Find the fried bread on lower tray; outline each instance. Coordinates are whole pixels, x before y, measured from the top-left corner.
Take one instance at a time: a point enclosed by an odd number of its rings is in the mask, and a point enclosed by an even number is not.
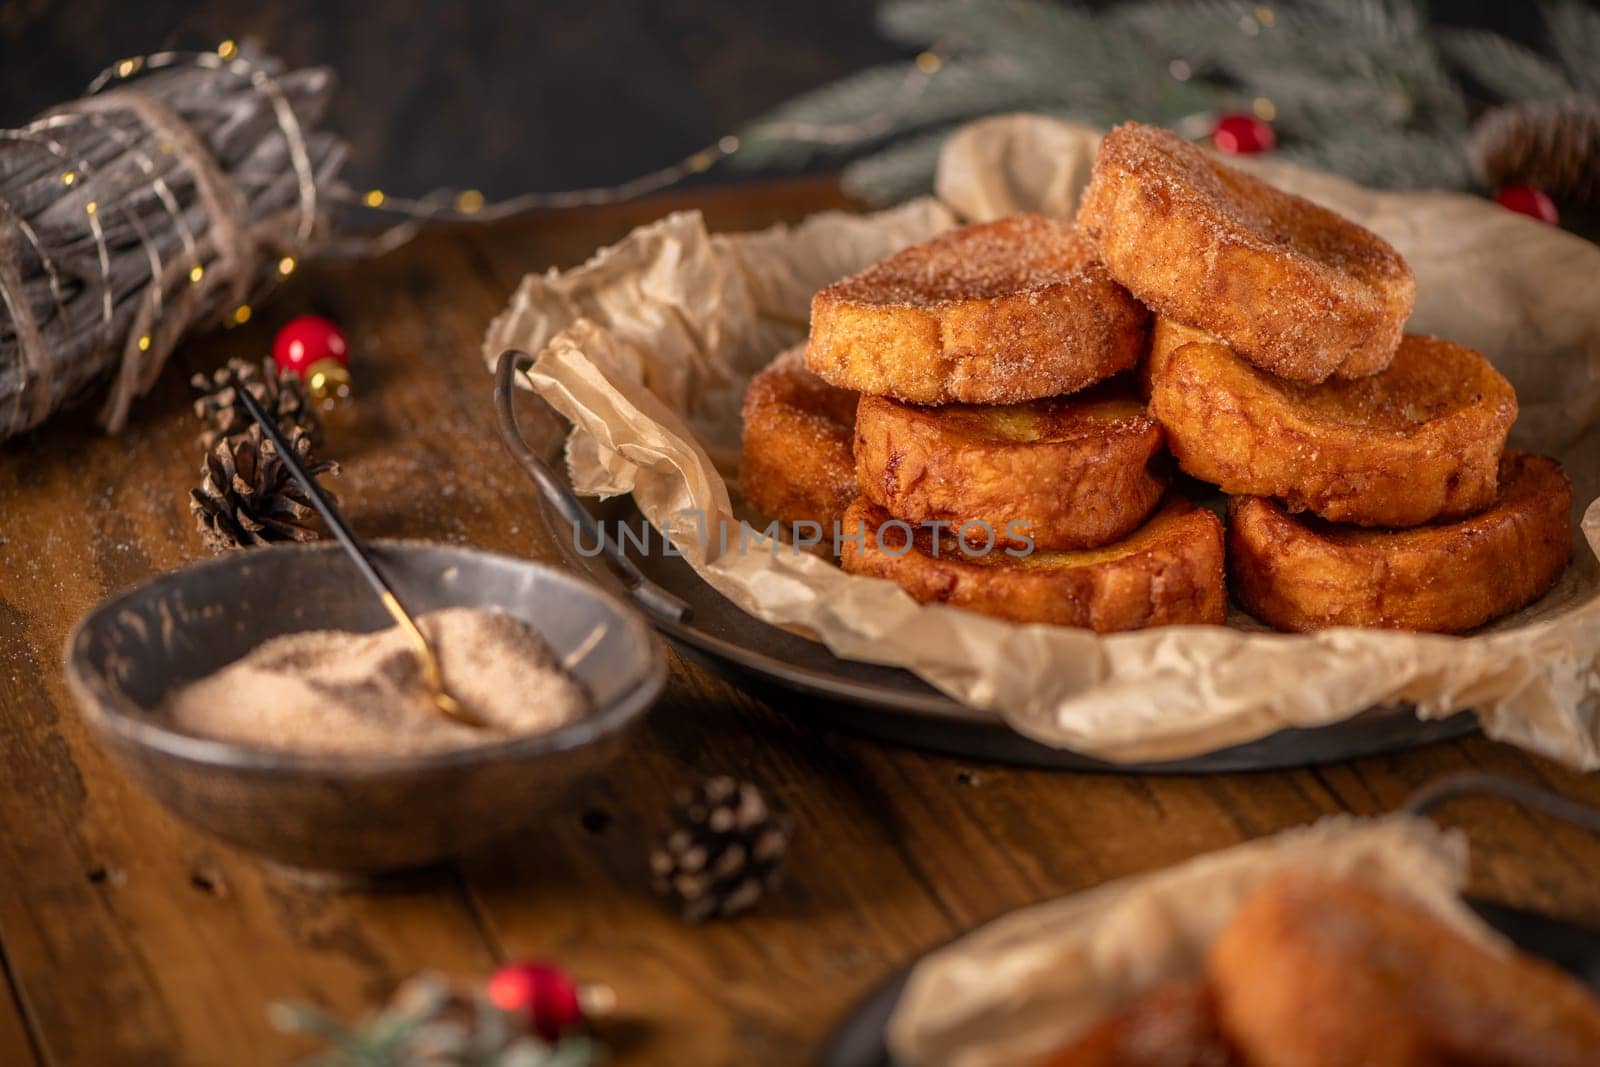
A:
[[[1213,993],[1203,980],[1162,985],[1139,996],[1083,1034],[1069,1046],[1045,1058],[1037,1067],[1243,1067],[1221,1032]]]
[[[1592,1067],[1600,1056],[1600,1001],[1574,979],[1543,962],[1512,951],[1495,952],[1469,941],[1411,903],[1359,883],[1314,872],[1291,872],[1255,891],[1212,945],[1208,965],[1223,1028],[1246,1063],[1292,1067]]]

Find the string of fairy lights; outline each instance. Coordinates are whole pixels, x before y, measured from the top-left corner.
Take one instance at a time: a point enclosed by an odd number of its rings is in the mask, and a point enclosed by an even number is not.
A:
[[[537,210],[552,210],[619,203],[660,191],[709,170],[740,151],[744,143],[738,135],[729,133],[664,167],[614,185],[553,192],[530,192],[490,203],[478,189],[441,189],[421,197],[397,196],[377,187],[360,192],[336,185],[330,197],[341,202],[409,216],[410,220],[363,242],[366,254],[381,254],[406,243],[426,221],[493,221]],[[851,123],[825,124],[771,122],[756,128],[762,137],[811,141],[820,144],[843,144],[889,131],[899,115],[912,106],[944,64],[941,55],[932,50],[919,53],[889,105],[868,118]]]
[[[230,38],[210,51],[188,53],[169,51],[123,59],[106,68],[89,84],[90,95],[154,70],[185,62],[227,70],[248,77],[270,97],[300,184],[300,238],[308,241],[316,222],[319,197],[334,203],[405,217],[404,221],[373,234],[341,238],[325,250],[334,255],[377,256],[406,244],[429,221],[490,222],[530,212],[619,203],[665,189],[710,170],[740,151],[745,142],[731,132],[663,167],[616,184],[550,192],[529,192],[491,202],[477,188],[439,189],[420,196],[405,196],[377,187],[360,190],[338,182],[320,189],[310,169],[303,131],[284,95],[276,90],[273,77],[242,52],[238,43]],[[856,121],[826,124],[772,120],[751,131],[763,138],[802,141],[825,146],[855,143],[891,132],[899,118],[913,108],[947,64],[939,45],[918,54],[885,107]],[[1273,9],[1262,5],[1240,19],[1240,32],[1253,36],[1276,24]],[[259,292],[236,305],[224,320],[229,326],[249,322]],[[270,279],[280,282],[295,273],[300,257],[287,253],[279,258]],[[1250,107],[1255,117],[1270,123],[1276,116],[1272,100],[1258,96]],[[1183,82],[1193,75],[1187,62],[1177,58],[1168,65],[1168,76]],[[190,282],[198,285],[204,280],[205,268],[197,261],[190,270]],[[61,173],[62,184],[72,186],[81,169],[68,168]],[[1195,122],[1175,124],[1195,134],[1205,116],[1194,116]],[[140,351],[148,351],[152,340],[147,333],[136,340]],[[92,200],[85,206],[93,227],[98,205]]]
[[[337,203],[406,216],[408,221],[361,240],[358,246],[365,255],[381,255],[410,241],[422,224],[431,221],[494,221],[531,212],[618,203],[660,191],[709,170],[741,151],[743,140],[731,132],[665,166],[617,184],[551,192],[530,192],[491,202],[476,188],[442,189],[412,198],[375,187],[360,191],[337,183],[323,195]],[[911,109],[946,65],[938,45],[916,55],[904,78],[885,106],[860,120],[832,124],[774,121],[762,124],[752,131],[765,138],[833,145],[856,143],[891,131],[899,117]],[[167,52],[121,60],[102,72],[88,87],[91,94],[114,82],[184,59],[181,53]],[[194,62],[226,64],[268,85],[272,79],[242,56],[237,41],[225,40],[214,51],[188,56]],[[1239,31],[1251,37],[1276,24],[1275,12],[1264,4],[1239,19]],[[280,115],[298,167],[305,161],[303,138],[288,132],[297,126],[291,115]],[[1277,115],[1272,100],[1257,96],[1250,107],[1256,117],[1270,123]],[[1173,79],[1186,82],[1193,72],[1183,59],[1174,59],[1167,70]],[[314,217],[316,187],[307,174],[306,218]],[[298,266],[295,257],[285,256],[279,261],[279,277],[287,277]],[[244,304],[232,316],[234,322],[247,322],[252,310]]]
[[[330,255],[378,256],[403,246],[429,221],[489,222],[532,212],[619,203],[660,191],[707,171],[739,152],[743,143],[738,135],[729,133],[665,166],[617,184],[551,192],[530,192],[491,202],[477,188],[440,189],[412,198],[377,187],[359,190],[337,182],[319,189],[308,162],[303,131],[281,92],[276,92],[273,76],[242,53],[238,42],[229,39],[210,51],[189,53],[168,51],[122,59],[106,68],[89,84],[89,96],[154,71],[186,62],[225,70],[247,77],[274,100],[276,117],[292,157],[300,185],[301,237],[308,240],[316,220],[319,197],[334,203],[404,216],[405,221],[374,234],[342,238],[325,249]],[[902,111],[913,106],[945,63],[936,50],[919,53],[890,104],[879,112],[856,122],[829,125],[802,123],[769,123],[757,130],[764,137],[806,140],[822,144],[841,144],[889,130]],[[225,318],[226,325],[242,325],[253,316],[252,300],[241,301]],[[274,280],[288,279],[299,266],[299,256],[285,255],[278,259]],[[71,186],[88,164],[62,171],[62,184]],[[197,261],[189,273],[192,284],[200,284],[206,273]],[[137,338],[138,350],[148,351],[152,342],[148,334]],[[100,205],[91,200],[85,207],[92,223]]]

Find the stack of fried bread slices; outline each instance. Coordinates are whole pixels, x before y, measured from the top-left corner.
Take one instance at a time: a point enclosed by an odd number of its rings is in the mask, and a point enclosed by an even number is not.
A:
[[[1479,353],[1445,340],[1402,333],[1415,296],[1411,271],[1390,245],[1352,222],[1228,167],[1170,132],[1129,123],[1105,137],[1074,225],[1030,214],[963,227],[907,249],[815,295],[808,345],[785,354],[753,380],[746,399],[742,489],[753,506],[777,519],[835,531],[844,569],[895,581],[920,602],[944,602],[1004,618],[1113,631],[1176,623],[1221,623],[1230,589],[1241,606],[1272,626],[1297,631],[1344,625],[1460,633],[1524,605],[1550,588],[1571,556],[1571,488],[1555,460],[1504,450],[1517,405],[1513,389]],[[1172,456],[1183,472],[1229,495],[1226,586],[1222,523],[1167,485]]]

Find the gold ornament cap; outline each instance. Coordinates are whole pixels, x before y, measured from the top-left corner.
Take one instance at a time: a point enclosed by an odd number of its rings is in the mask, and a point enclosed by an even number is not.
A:
[[[315,400],[329,404],[346,399],[350,394],[351,376],[348,369],[336,359],[327,358],[318,361],[307,368],[304,378],[308,391]]]

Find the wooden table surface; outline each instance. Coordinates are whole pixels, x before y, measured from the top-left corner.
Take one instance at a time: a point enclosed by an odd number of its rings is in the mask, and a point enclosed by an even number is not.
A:
[[[186,381],[191,372],[267,351],[275,328],[295,313],[322,312],[344,325],[356,350],[357,399],[330,421],[327,454],[345,466],[336,486],[356,527],[369,535],[426,537],[551,560],[533,492],[503,455],[491,427],[490,382],[478,349],[486,326],[525,272],[569,265],[668,208],[702,207],[717,229],[748,229],[843,203],[829,183],[811,181],[696,194],[432,234],[379,262],[305,269],[248,326],[191,340],[120,438],[98,436],[84,410],[0,451],[0,1064],[279,1064],[312,1048],[270,1028],[267,1004],[299,998],[352,1018],[375,1006],[405,976],[428,969],[479,977],[507,957],[549,957],[616,988],[622,1011],[603,1036],[621,1063],[804,1063],[858,996],[923,950],[1006,911],[1341,812],[1386,812],[1431,778],[1464,769],[1497,771],[1600,805],[1600,782],[1477,737],[1320,769],[1196,778],[1066,774],[1006,768],[886,746],[825,729],[798,698],[770,707],[675,656],[668,692],[611,774],[584,783],[548,824],[426,880],[379,894],[326,894],[299,888],[178,822],[139,792],[97,748],[70,702],[61,670],[62,645],[73,622],[105,595],[205,555],[185,504],[200,464]],[[648,893],[646,847],[673,789],[721,771],[758,781],[794,812],[798,830],[787,883],[751,915],[702,927],[683,926]],[[1600,926],[1600,840],[1493,800],[1452,804],[1441,817],[1471,834],[1476,893]]]

